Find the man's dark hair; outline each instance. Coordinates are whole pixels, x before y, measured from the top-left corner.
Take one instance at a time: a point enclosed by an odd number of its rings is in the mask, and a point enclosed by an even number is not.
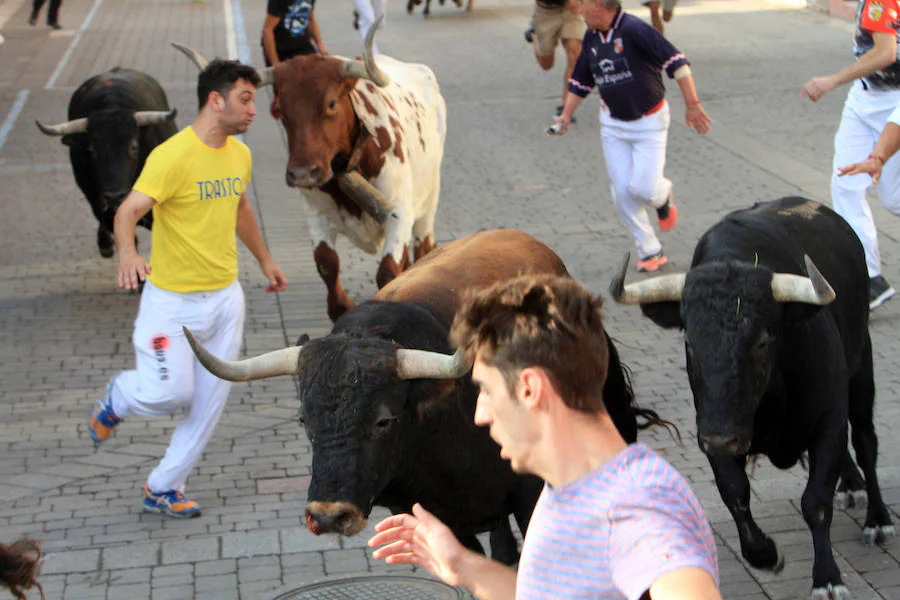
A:
[[[451,338],[457,346],[464,349],[471,361],[476,356],[486,364],[496,368],[502,373],[510,394],[514,395],[520,371],[527,367],[538,367],[544,370],[565,404],[571,409],[590,414],[604,413],[603,390],[607,375],[609,355],[601,314],[602,298],[594,296],[572,278],[547,275],[525,275],[467,295],[456,315],[451,330]]]
[[[198,93],[199,107],[201,111],[206,104],[210,92],[215,91],[224,97],[228,96],[238,80],[242,79],[255,86],[259,86],[260,78],[255,68],[241,63],[235,60],[216,59],[211,61],[200,73],[198,79]]]

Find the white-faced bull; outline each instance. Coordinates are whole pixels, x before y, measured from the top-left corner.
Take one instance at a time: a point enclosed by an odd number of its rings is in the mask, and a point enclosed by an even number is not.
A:
[[[273,84],[277,91],[277,102],[288,141],[287,186],[303,189],[316,265],[328,291],[328,315],[333,321],[354,304],[339,281],[340,261],[335,249],[338,234],[343,234],[366,253],[382,255],[375,279],[380,289],[410,265],[410,255],[417,261],[434,247],[434,220],[440,193],[440,171],[446,131],[446,107],[433,73],[426,65],[405,63],[383,55],[373,58],[372,45],[380,20],[368,32],[362,60],[320,55],[298,56],[272,67],[259,70],[262,86]],[[176,45],[202,69],[206,61],[192,50]]]
[[[200,361],[216,376],[236,382],[280,375],[298,375],[303,422],[313,448],[312,477],[308,492],[307,517],[309,530],[317,534],[328,532],[351,536],[363,530],[373,505],[385,506],[395,513],[408,511],[418,501],[444,521],[470,548],[480,548],[474,534],[491,529],[492,557],[511,565],[518,555],[509,525],[510,512],[524,533],[543,483],[537,478],[514,473],[485,429],[473,424],[477,392],[470,380],[470,367],[450,346],[447,335],[462,294],[466,289],[479,289],[520,274],[566,274],[565,266],[551,250],[528,235],[515,230],[484,231],[446,244],[398,277],[369,300],[350,309],[336,322],[330,335],[240,362],[223,362],[191,342]],[[659,424],[656,414],[635,407],[629,381],[611,341],[609,373],[603,396],[613,421],[628,441],[636,440],[638,415]]]
[[[79,86],[70,99],[67,122],[46,126],[37,121],[40,131],[51,136],[62,136],[62,143],[69,147],[70,158],[76,182],[88,201],[98,222],[97,241],[100,254],[107,259],[114,253],[113,220],[116,211],[138,177],[149,154],[155,147],[176,133],[175,110],[170,110],[166,94],[158,82],[148,74],[115,66],[107,72],[91,77]],[[152,216],[149,212],[138,224],[150,229],[152,225]]]
[[[809,479],[801,501],[802,514],[812,533],[814,553],[812,598],[850,598],[833,556],[830,539],[834,492],[838,480],[859,478],[847,448],[848,417],[857,460],[864,473],[868,504],[864,533],[864,542],[887,542],[895,533],[876,478],[877,439],[873,423],[874,387],[872,349],[868,328],[868,276],[862,247],[850,226],[828,207],[802,198],[789,197],[729,214],[700,238],[688,274],[667,275],[624,286],[625,266],[611,285],[612,296],[621,303],[640,304],[643,313],[662,327],[684,330],[687,369],[696,409],[698,442],[710,461],[721,496],[736,522],[744,558],[756,568],[780,571],[784,561],[774,542],[757,526],[750,511],[750,488],[745,468],[749,455],[766,454],[777,468],[790,468],[808,451]]]

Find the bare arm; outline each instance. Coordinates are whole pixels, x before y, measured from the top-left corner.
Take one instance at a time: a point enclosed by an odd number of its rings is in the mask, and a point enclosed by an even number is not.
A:
[[[676,70],[675,77],[685,102],[686,110],[685,114],[686,124],[701,134],[706,135],[711,129],[712,120],[705,111],[702,106],[698,96],[693,78],[688,67],[685,65]]]
[[[900,148],[900,125],[889,121],[882,132],[874,149],[868,158],[861,162],[838,168],[839,176],[867,173],[871,176],[873,184],[878,182],[885,162],[893,156]]]
[[[817,102],[823,95],[841,85],[872,74],[890,65],[897,60],[897,40],[894,34],[879,32],[872,32],[874,46],[856,61],[838,72],[828,76],[812,78],[802,89],[801,96],[808,96],[813,102]]]
[[[321,37],[320,30],[315,14],[314,9],[310,16],[309,30],[312,38],[319,50],[323,54],[327,54],[324,44]]]
[[[654,581],[649,590],[651,600],[722,600],[722,596],[716,587],[713,576],[704,569],[693,567],[686,567],[665,574]]]
[[[466,587],[482,600],[514,600],[516,587],[516,573],[510,568],[464,548],[445,525],[417,503],[413,508],[413,514],[402,514],[389,517],[376,525],[377,534],[369,540],[369,546],[383,546],[373,552],[373,558],[384,559],[391,564],[414,564],[422,567],[432,574],[451,585]]]
[[[128,290],[137,290],[140,284],[152,270],[150,264],[137,253],[134,241],[135,234],[138,221],[150,211],[156,203],[154,199],[133,189],[117,210],[114,220],[114,236],[119,255],[118,280],[118,286]]]
[[[274,34],[274,30],[280,19],[278,16],[267,14],[263,26],[263,44],[266,57],[273,66],[279,63]]]
[[[265,244],[255,215],[246,194],[242,194],[238,205],[237,224],[237,235],[255,257],[262,271],[269,281],[269,285],[266,290],[267,292],[282,291],[286,288],[288,283],[286,277],[272,258]]]

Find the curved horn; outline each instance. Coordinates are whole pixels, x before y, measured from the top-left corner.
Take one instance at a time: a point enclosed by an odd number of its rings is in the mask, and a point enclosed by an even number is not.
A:
[[[209,372],[222,379],[229,381],[248,381],[285,375],[299,375],[299,365],[298,361],[302,346],[294,346],[271,352],[244,360],[234,361],[226,361],[214,356],[199,343],[187,328],[183,327],[184,332],[191,347],[198,359]]]
[[[44,126],[41,122],[36,120],[35,122],[38,127],[45,135],[52,136],[59,136],[78,133],[84,133],[87,129],[87,118],[80,118],[51,126]]]
[[[620,268],[610,285],[609,290],[611,296],[617,303],[626,304],[646,304],[671,301],[680,301],[682,296],[686,274],[675,274],[660,276],[625,286],[624,282],[630,258],[630,253],[626,253]]]
[[[421,350],[405,349],[400,349],[396,351],[397,365],[397,373],[400,379],[408,380],[413,379],[455,379],[461,377],[467,373],[471,367],[467,360],[463,350],[459,349],[452,355]]]
[[[275,80],[274,75],[275,67],[273,66],[271,67],[266,67],[262,69],[256,69],[257,72],[260,78],[259,84],[257,84],[257,88],[261,88],[266,86],[273,85]]]
[[[790,274],[777,273],[772,276],[772,293],[777,302],[799,302],[823,306],[828,304],[835,299],[836,293],[814,264],[808,255],[804,255],[804,259],[808,275],[807,277]]]
[[[357,171],[352,171],[339,176],[338,181],[340,189],[356,204],[380,224],[383,225],[394,212],[391,207],[391,203],[385,196]]]
[[[354,60],[343,60],[341,67],[341,76],[344,78],[361,78],[370,80],[380,87],[386,87],[391,81],[389,76],[377,66],[373,52],[373,44],[376,31],[380,26],[384,18],[383,14],[370,28],[366,36],[362,62]]]
[[[170,42],[170,45],[177,49],[187,56],[201,71],[208,65],[208,61],[194,49],[182,45],[174,42]]]
[[[134,117],[139,127],[162,123],[169,120],[173,120],[177,114],[177,109],[173,109],[170,111],[138,111],[134,113]]]

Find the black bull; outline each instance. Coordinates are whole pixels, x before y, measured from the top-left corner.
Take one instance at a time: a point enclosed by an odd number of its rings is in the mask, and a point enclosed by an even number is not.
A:
[[[874,387],[872,350],[868,327],[868,276],[862,246],[848,224],[828,207],[793,196],[729,214],[702,236],[695,250],[690,271],[685,275],[668,275],[623,287],[624,271],[612,282],[611,293],[621,302],[640,304],[643,312],[661,327],[684,329],[687,368],[697,414],[698,442],[708,457],[721,495],[737,525],[743,556],[754,567],[779,571],[784,561],[774,542],[755,523],[750,511],[750,486],[745,470],[748,455],[766,454],[777,468],[789,468],[809,453],[809,479],[801,501],[802,514],[812,533],[814,549],[813,584],[815,598],[849,597],[832,554],[829,531],[832,518],[832,501],[839,474],[848,479],[858,474],[847,449],[848,417],[858,462],[864,472],[868,502],[864,541],[886,541],[895,535],[876,477],[877,439],[873,423]]]
[[[354,536],[364,528],[373,505],[385,506],[395,513],[409,511],[417,501],[442,519],[468,547],[480,548],[474,534],[492,529],[492,557],[509,565],[517,559],[516,544],[509,528],[508,514],[512,513],[524,533],[543,483],[535,477],[513,473],[486,429],[473,425],[477,392],[471,381],[468,364],[449,346],[448,331],[461,291],[472,286],[483,287],[523,272],[565,274],[565,268],[553,252],[526,234],[504,231],[478,233],[438,248],[378,292],[373,300],[357,305],[341,316],[328,336],[238,363],[223,363],[194,345],[200,360],[214,375],[239,381],[283,374],[299,374],[303,421],[313,449],[312,473],[307,506],[308,527],[315,533],[333,532]],[[611,341],[609,372],[603,396],[614,422],[628,442],[637,439],[636,415],[658,423],[653,413],[635,408],[629,381]]]
[[[69,121],[51,126],[37,125],[46,135],[62,136],[61,142],[69,147],[71,162],[75,178],[99,223],[97,233],[98,250],[106,258],[113,256],[113,221],[116,211],[138,177],[150,152],[158,145],[176,133],[175,110],[170,110],[165,92],[158,82],[148,74],[115,66],[107,72],[91,77],[79,86],[71,97],[68,109]],[[152,225],[152,215],[148,213],[139,224],[149,229]]]

